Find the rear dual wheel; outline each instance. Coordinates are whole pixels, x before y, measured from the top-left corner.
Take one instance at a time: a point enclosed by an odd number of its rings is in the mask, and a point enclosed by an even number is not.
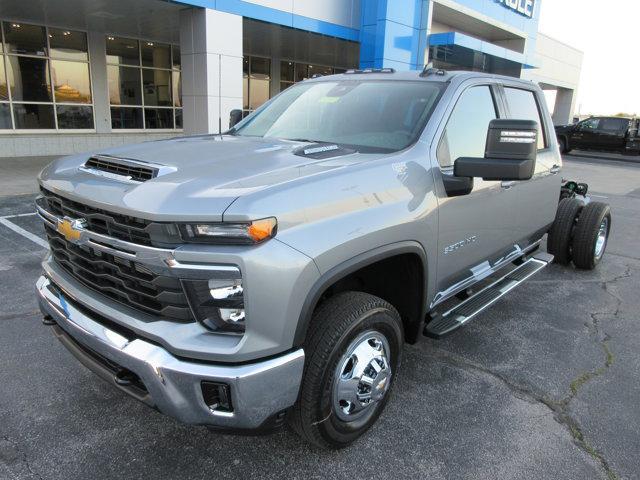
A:
[[[582,202],[575,198],[565,198],[560,201],[554,223],[549,233],[547,244],[548,251],[554,255],[556,263],[567,265],[572,261],[577,268],[588,270],[594,269],[602,258],[605,252],[611,227],[611,217],[609,205],[598,202],[591,202],[584,206]]]

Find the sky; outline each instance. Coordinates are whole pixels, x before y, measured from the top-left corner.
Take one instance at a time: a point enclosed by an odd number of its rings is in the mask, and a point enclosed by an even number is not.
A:
[[[583,51],[584,59],[576,109],[582,114],[594,114],[611,115],[623,112],[640,115],[640,0],[541,0],[541,14],[539,31]]]

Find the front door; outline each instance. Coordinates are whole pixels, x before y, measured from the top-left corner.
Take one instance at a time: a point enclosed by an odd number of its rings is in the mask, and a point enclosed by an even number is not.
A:
[[[457,99],[442,133],[438,139],[436,155],[439,168],[435,168],[438,202],[438,279],[436,302],[462,286],[489,274],[491,263],[512,251],[516,240],[516,231],[512,228],[515,212],[513,208],[514,194],[507,182],[487,181],[478,178],[474,179],[474,186],[471,194],[450,198],[445,191],[442,179],[444,175],[452,175],[454,160],[461,157],[484,157],[489,122],[498,117],[496,86],[484,85],[472,85],[463,90]]]
[[[596,132],[600,123],[600,118],[590,118],[579,123],[576,127],[570,138],[570,144],[571,148],[579,149],[582,148],[593,148],[596,142]]]

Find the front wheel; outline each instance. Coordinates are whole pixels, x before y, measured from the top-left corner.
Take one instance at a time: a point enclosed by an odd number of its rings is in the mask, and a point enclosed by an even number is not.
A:
[[[321,305],[314,314],[305,346],[305,369],[298,401],[289,417],[290,424],[298,434],[319,447],[335,449],[346,447],[358,438],[372,426],[383,411],[399,368],[403,339],[402,323],[398,312],[387,302],[372,295],[360,292],[345,292],[330,298]]]

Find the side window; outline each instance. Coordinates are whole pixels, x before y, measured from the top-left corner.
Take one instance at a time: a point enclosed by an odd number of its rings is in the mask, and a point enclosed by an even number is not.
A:
[[[600,123],[600,119],[596,118],[591,118],[584,121],[579,124],[579,129],[582,131],[594,131],[599,128]]]
[[[625,119],[619,118],[604,118],[600,123],[598,129],[608,133],[616,132],[620,132],[627,129],[629,126],[629,121]]]
[[[458,100],[449,119],[444,133],[438,146],[437,157],[441,167],[450,167],[458,157],[484,157],[488,128],[490,121],[497,118],[494,100],[489,86],[478,86],[467,89]]]
[[[534,92],[527,90],[505,87],[505,93],[511,115],[511,118],[522,120],[532,120],[537,122],[538,126],[538,149],[543,149],[547,146],[544,125],[538,104]]]

